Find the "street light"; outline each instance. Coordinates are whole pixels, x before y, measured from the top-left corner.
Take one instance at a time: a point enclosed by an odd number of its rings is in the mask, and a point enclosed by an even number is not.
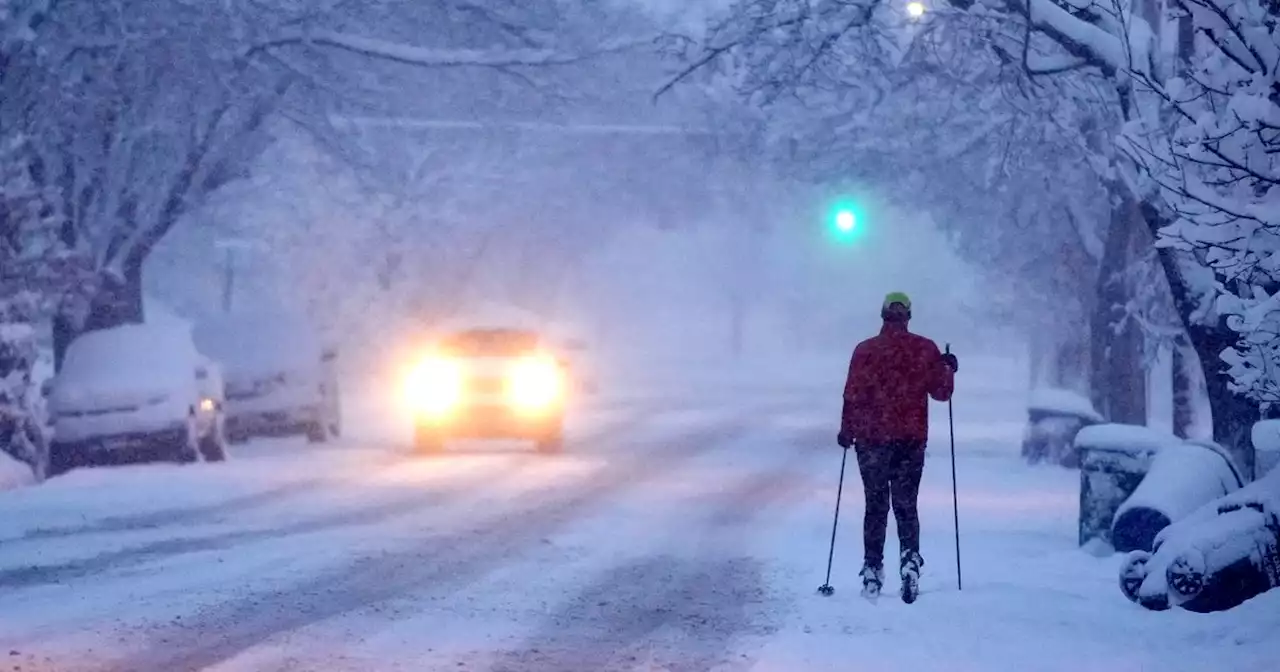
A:
[[[926,8],[923,2],[916,0],[912,0],[906,4],[906,10],[909,17],[913,19],[920,19],[926,12]]]

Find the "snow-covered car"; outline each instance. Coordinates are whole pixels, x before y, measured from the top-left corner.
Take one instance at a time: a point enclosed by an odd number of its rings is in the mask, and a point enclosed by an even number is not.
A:
[[[68,347],[61,371],[50,381],[48,407],[53,427],[53,439],[49,446],[48,475],[53,476],[81,466],[156,461],[220,461],[226,458],[223,409],[223,381],[217,364],[197,351],[188,328],[144,324],[124,326],[83,334]]]
[[[243,314],[224,316],[198,325],[195,332],[198,347],[222,365],[226,383],[227,434],[232,442],[241,442],[255,436],[285,436],[303,434],[313,443],[321,443],[340,435],[342,430],[340,391],[336,371],[336,349],[325,346],[320,336],[306,319],[276,312],[269,314]]]
[[[405,393],[414,415],[416,448],[425,452],[439,452],[450,439],[532,439],[540,452],[551,453],[561,451],[566,404],[570,386],[565,363],[536,331],[519,328],[474,328],[452,332],[441,338],[413,366],[408,376]]]
[[[1161,610],[1177,607],[1196,612],[1210,612],[1230,609],[1264,592],[1280,587],[1280,471],[1272,471],[1258,480],[1204,505],[1161,531],[1157,536],[1152,551],[1139,550],[1129,553],[1120,569],[1120,589],[1127,598],[1148,609]]]

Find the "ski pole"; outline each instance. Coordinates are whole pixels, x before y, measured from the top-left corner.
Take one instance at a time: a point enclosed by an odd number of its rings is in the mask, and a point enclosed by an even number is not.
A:
[[[962,576],[958,508],[958,493],[957,482],[953,400],[948,398],[948,410],[950,437],[951,465],[953,488],[953,506],[957,573],[957,584],[958,590],[962,590]],[[950,345],[946,344],[946,353],[950,355]]]
[[[825,596],[829,596],[834,593],[834,589],[830,584],[830,578],[834,553],[834,547],[838,522],[838,518],[842,493],[843,481],[847,459],[848,450],[846,447],[843,451],[834,517],[825,582],[818,590],[819,594]]]

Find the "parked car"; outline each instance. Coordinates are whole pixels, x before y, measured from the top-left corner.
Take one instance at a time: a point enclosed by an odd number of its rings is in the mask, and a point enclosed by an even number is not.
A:
[[[325,347],[317,331],[303,318],[277,313],[225,315],[198,325],[195,337],[200,348],[221,363],[226,380],[226,407],[228,436],[232,442],[242,442],[256,436],[305,435],[310,442],[322,443],[342,433],[340,390],[336,372],[336,349]]]
[[[69,345],[61,370],[47,383],[48,406],[54,432],[48,455],[47,475],[54,476],[82,466],[157,461],[192,462],[197,460],[220,461],[226,459],[223,406],[223,381],[217,364],[199,353],[187,328],[144,324],[123,326],[84,334]]]
[[[414,412],[415,445],[422,452],[439,452],[450,439],[485,439],[506,438],[534,440],[540,452],[553,453],[562,450],[566,397],[570,394],[569,375],[562,360],[536,330],[495,327],[465,329],[449,333],[437,341],[414,365],[408,376],[406,394]]]

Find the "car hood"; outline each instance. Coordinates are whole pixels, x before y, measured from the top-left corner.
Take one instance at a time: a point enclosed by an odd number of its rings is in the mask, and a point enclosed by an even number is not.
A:
[[[124,412],[162,403],[169,399],[181,396],[181,391],[174,387],[154,384],[148,385],[120,385],[118,381],[103,381],[96,383],[89,381],[78,381],[74,386],[60,387],[56,388],[50,399],[50,409],[55,413],[91,413]]]

